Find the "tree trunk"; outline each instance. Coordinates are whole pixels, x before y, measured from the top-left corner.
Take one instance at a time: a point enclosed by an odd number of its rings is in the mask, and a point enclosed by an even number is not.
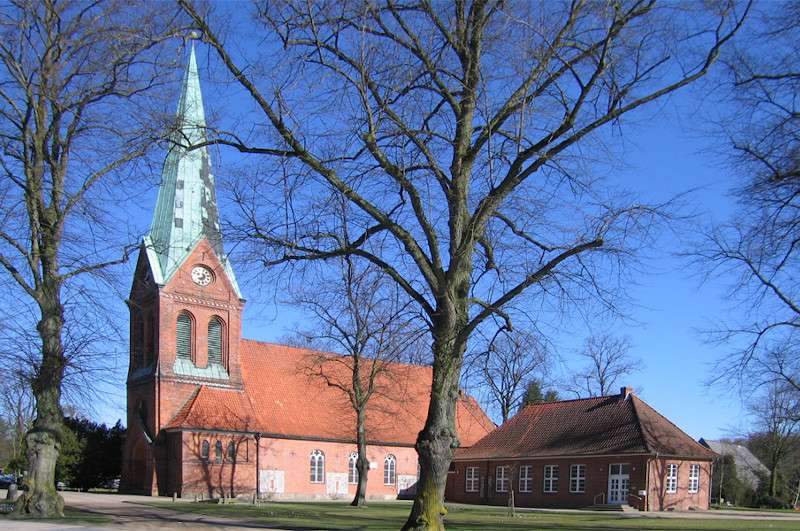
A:
[[[61,335],[63,327],[63,311],[58,294],[58,286],[48,288],[49,297],[40,305],[42,317],[37,326],[42,342],[42,363],[31,385],[36,402],[36,418],[31,429],[26,435],[28,466],[28,472],[25,479],[27,490],[18,498],[13,511],[15,515],[24,515],[40,518],[63,517],[64,501],[55,488],[55,468],[60,449],[63,426],[63,414],[60,406],[61,386],[64,369],[63,348]]]
[[[769,489],[769,495],[772,497],[777,497],[778,477],[777,463],[770,468]]]
[[[465,346],[464,342],[457,339],[456,327],[447,327],[443,333],[435,328],[443,328],[441,324],[434,323],[434,360],[432,386],[429,409],[426,424],[418,436],[416,446],[420,463],[420,475],[412,510],[402,530],[444,530],[443,518],[447,512],[443,503],[448,471],[454,452],[459,443],[455,425],[455,413],[459,390],[460,372]],[[466,322],[466,311],[462,318],[456,321]]]
[[[357,413],[357,436],[358,456],[356,466],[358,473],[358,480],[356,492],[353,500],[351,506],[363,507],[366,506],[366,498],[369,464],[367,453],[366,428],[366,415],[365,408],[361,408]]]

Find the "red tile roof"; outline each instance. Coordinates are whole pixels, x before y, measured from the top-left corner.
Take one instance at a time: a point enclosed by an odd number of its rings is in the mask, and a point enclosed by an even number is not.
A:
[[[470,447],[457,450],[455,459],[464,460],[503,458],[617,454],[655,454],[703,459],[712,459],[714,454],[694,440],[640,399],[632,394],[626,398],[621,395],[562,401],[527,406],[517,415]]]
[[[250,431],[256,426],[256,414],[247,394],[241,391],[204,386],[200,386],[166,427],[184,427],[238,431]]]
[[[240,431],[255,431],[279,437],[355,441],[355,415],[345,392],[328,384],[320,377],[309,374],[310,359],[325,356],[333,362],[344,361],[348,359],[309,350],[282,345],[243,340],[240,344],[240,360],[245,391],[232,391],[202,386],[166,427],[221,429]],[[432,371],[430,367],[399,364],[392,364],[388,372],[378,377],[378,390],[368,404],[367,435],[370,442],[413,446],[427,416]],[[473,444],[496,427],[472,397],[463,395],[458,399],[456,425],[462,446]],[[325,373],[333,383],[348,381],[350,369],[341,363],[327,363]]]

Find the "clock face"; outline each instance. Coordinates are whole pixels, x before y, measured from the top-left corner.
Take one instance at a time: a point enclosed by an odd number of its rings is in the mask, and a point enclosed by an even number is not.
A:
[[[213,274],[208,268],[201,266],[197,266],[192,269],[191,273],[191,277],[193,282],[200,286],[207,286],[214,280]]]

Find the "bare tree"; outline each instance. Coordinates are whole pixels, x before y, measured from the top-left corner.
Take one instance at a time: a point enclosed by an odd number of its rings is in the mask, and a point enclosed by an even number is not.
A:
[[[761,456],[770,472],[768,494],[773,497],[778,496],[779,472],[784,461],[792,448],[792,444],[800,426],[800,420],[796,416],[796,402],[794,390],[784,384],[783,386],[773,385],[752,397],[747,405],[748,412],[755,422],[755,432],[749,435],[749,444],[756,447],[757,455]]]
[[[421,466],[419,488],[405,529],[442,529],[447,470],[458,441],[454,417],[464,353],[471,334],[491,316],[510,319],[507,308],[522,296],[542,307],[574,309],[592,299],[613,307],[614,286],[607,276],[645,240],[652,223],[666,211],[615,192],[593,174],[590,152],[601,157],[612,139],[606,132],[624,116],[703,77],[738,29],[750,5],[728,2],[658,6],[655,1],[634,0],[609,4],[579,0],[510,3],[480,0],[435,4],[428,1],[324,2],[287,1],[258,5],[248,14],[186,0],[178,0],[258,112],[257,126],[250,118],[210,136],[209,143],[225,144],[279,163],[266,163],[254,176],[250,201],[241,201],[242,232],[267,266],[351,255],[371,263],[400,286],[417,305],[429,325],[433,358],[433,378],[427,419],[416,444]],[[336,230],[334,196],[344,196],[352,206],[350,225],[360,229],[345,241]],[[244,27],[259,33],[260,48],[236,42]]]
[[[519,330],[512,332],[501,330],[497,334],[493,334],[478,352],[467,355],[466,366],[467,379],[474,385],[486,392],[491,409],[499,410],[500,416],[503,423],[520,407],[527,390],[527,384],[534,379],[541,378],[547,371],[550,365],[549,352],[541,339],[535,334]]]
[[[19,374],[10,374],[5,371],[0,371],[0,416],[7,428],[9,463],[13,465],[11,469],[16,476],[24,470],[20,466],[24,459],[24,441],[25,435],[31,426],[34,415],[34,402],[31,396],[29,380],[20,378]]]
[[[607,396],[615,391],[623,376],[629,375],[640,369],[642,362],[629,354],[631,346],[628,337],[617,337],[608,333],[599,333],[587,338],[583,348],[579,355],[587,363],[572,376],[570,390],[579,397]]]
[[[0,167],[3,178],[0,188],[0,265],[19,293],[35,310],[37,354],[19,362],[30,362],[30,380],[37,414],[26,436],[28,459],[27,489],[14,506],[17,514],[45,517],[63,516],[63,501],[55,490],[54,470],[62,432],[62,382],[69,361],[66,344],[73,329],[66,326],[68,298],[90,295],[93,281],[109,267],[127,259],[127,251],[112,241],[111,234],[117,234],[110,211],[113,193],[127,185],[130,194],[130,181],[118,180],[152,145],[152,115],[138,103],[147,91],[165,82],[158,55],[159,44],[168,37],[171,18],[145,3],[106,1],[87,3],[25,0],[6,5],[0,11]]]
[[[367,450],[368,436],[367,432],[369,405],[373,397],[401,387],[404,375],[399,364],[423,332],[415,323],[411,303],[395,284],[389,284],[377,268],[370,266],[359,268],[348,255],[336,261],[333,274],[329,272],[303,290],[296,292],[292,302],[308,309],[314,317],[312,326],[297,333],[301,340],[294,343],[329,349],[343,355],[336,355],[323,352],[312,352],[304,359],[300,369],[312,378],[319,378],[329,386],[343,392],[355,416],[355,431],[357,446],[357,488],[351,506],[366,506],[366,500],[369,464]]]
[[[736,384],[745,395],[753,393],[759,386],[788,385],[800,398],[800,352],[797,348],[800,325],[800,292],[797,281],[800,233],[800,145],[800,59],[796,52],[796,43],[800,37],[800,4],[788,1],[770,5],[759,13],[758,24],[750,27],[746,46],[734,49],[726,60],[729,113],[723,117],[720,127],[728,146],[728,154],[734,174],[742,177],[733,192],[738,204],[731,221],[709,230],[697,254],[709,276],[730,280],[729,300],[735,316],[714,325],[708,336],[729,350],[717,363],[711,383]]]

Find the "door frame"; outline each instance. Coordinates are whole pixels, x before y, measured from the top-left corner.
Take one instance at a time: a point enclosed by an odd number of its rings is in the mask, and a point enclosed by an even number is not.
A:
[[[630,490],[630,463],[613,463],[609,465],[608,471],[607,492],[607,498],[606,503],[611,504],[628,504],[627,496],[623,499],[616,499],[612,500],[611,495],[612,492],[611,483],[614,478],[618,479],[620,487],[617,489],[621,495],[622,490],[621,486],[623,480],[628,480],[628,495]],[[616,474],[612,474],[612,466],[619,466],[620,473]],[[625,474],[621,473],[622,467],[626,465],[629,467],[629,472]]]

